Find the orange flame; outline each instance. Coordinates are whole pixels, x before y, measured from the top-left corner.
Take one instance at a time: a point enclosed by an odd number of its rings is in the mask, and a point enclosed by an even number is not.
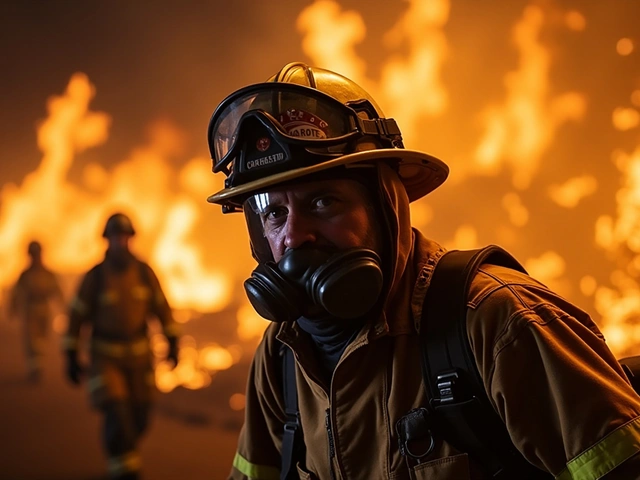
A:
[[[495,175],[504,162],[513,169],[512,181],[515,188],[524,189],[528,187],[533,176],[536,172],[542,155],[552,141],[558,127],[568,120],[577,120],[583,117],[586,109],[586,100],[583,95],[573,92],[549,99],[549,79],[550,55],[539,41],[540,31],[544,24],[544,15],[539,7],[529,6],[525,10],[521,19],[513,28],[513,39],[520,53],[520,62],[518,70],[508,73],[505,79],[508,95],[503,106],[489,106],[483,116],[486,132],[476,151],[476,167],[479,172]]]
[[[57,271],[78,276],[102,258],[104,247],[99,240],[105,218],[115,208],[130,212],[138,231],[133,250],[144,252],[158,274],[178,318],[185,321],[196,311],[221,311],[234,300],[233,289],[255,264],[250,257],[244,222],[241,215],[219,218],[219,209],[204,204],[204,197],[222,187],[221,178],[205,173],[211,168],[208,158],[193,158],[175,168],[169,158],[185,156],[185,135],[169,121],[157,121],[149,128],[147,140],[112,169],[92,162],[82,166],[80,185],[66,179],[77,154],[107,142],[111,119],[108,114],[88,109],[96,90],[84,74],[74,74],[64,94],[48,101],[48,116],[38,129],[38,143],[44,155],[41,164],[18,185],[4,185],[0,194],[0,256],[4,266],[0,286],[7,287],[17,276],[25,260],[16,254],[32,238],[43,240],[45,259]],[[355,48],[366,39],[367,27],[359,11],[343,9],[335,0],[317,0],[301,11],[296,28],[304,35],[302,48],[313,64],[341,72],[363,86],[386,109],[390,107],[402,128],[407,147],[429,150],[419,123],[426,117],[444,116],[454,99],[441,78],[443,65],[454,57],[444,30],[451,14],[449,0],[410,0],[399,18],[384,35],[379,80],[374,80]],[[518,230],[534,224],[537,215],[524,192],[538,173],[542,159],[565,124],[584,119],[588,103],[584,94],[571,91],[554,96],[551,82],[552,52],[541,40],[543,29],[551,23],[540,6],[527,6],[513,28],[512,39],[519,61],[504,77],[504,99],[486,106],[479,117],[482,134],[476,145],[471,145],[471,162],[457,162],[452,172],[457,178],[508,172],[518,193],[501,191],[496,199],[505,211],[509,225],[496,225],[497,236],[516,245]],[[608,286],[594,275],[584,274],[578,285],[583,295],[592,296],[610,346],[617,351],[628,349],[640,337],[635,319],[640,312],[638,277],[640,270],[640,222],[637,214],[640,191],[640,147],[632,155],[618,153],[614,156],[624,182],[617,196],[618,214],[600,217],[596,224],[596,241],[619,265]],[[157,381],[166,392],[181,384],[196,389],[209,383],[214,373],[238,362],[238,349],[211,344],[199,346],[187,336],[178,368],[172,371],[161,363]],[[582,201],[602,187],[594,175],[580,174],[545,188],[555,206],[578,209]],[[531,274],[550,286],[562,288],[567,266],[560,253],[545,249],[524,264]],[[235,310],[238,339],[243,342],[257,342],[267,324],[246,302]],[[628,132],[640,126],[640,89],[630,95],[630,104],[610,110],[612,125],[619,132]],[[460,225],[451,225],[449,248],[474,248],[486,242],[479,227],[461,219]],[[411,204],[413,222],[420,228],[430,223],[435,213],[426,200]],[[563,14],[561,24],[572,32],[584,32],[588,23],[582,13],[574,10]],[[620,39],[611,55],[627,56],[635,51],[632,39]],[[244,397],[240,393],[229,399],[232,409],[242,404]],[[155,340],[157,354],[162,358],[161,338]]]
[[[304,10],[298,20],[298,29],[304,34],[303,49],[315,64],[339,71],[363,86],[384,107],[392,105],[394,116],[402,127],[406,146],[421,148],[421,133],[419,120],[425,116],[442,116],[449,106],[448,93],[441,80],[441,68],[450,53],[444,28],[448,20],[450,4],[445,0],[409,1],[406,11],[383,37],[387,49],[405,48],[401,54],[392,55],[382,61],[380,78],[377,82],[367,76],[367,64],[356,52],[356,46],[366,38],[366,24],[358,11],[342,9],[336,1],[316,1]],[[556,140],[562,126],[585,119],[587,107],[586,95],[573,91],[554,95],[551,83],[552,53],[542,42],[543,29],[551,25],[558,25],[572,32],[586,32],[587,18],[577,10],[546,14],[542,7],[529,5],[512,28],[512,40],[518,54],[518,66],[504,76],[505,94],[503,102],[486,106],[480,116],[484,132],[473,150],[472,162],[454,162],[451,179],[460,180],[479,175],[496,175],[505,171],[510,172],[513,187],[521,192],[527,189],[538,172],[545,154]],[[618,193],[618,218],[601,217],[596,224],[598,244],[619,257],[621,249],[633,252],[633,276],[640,272],[640,259],[634,256],[640,249],[635,216],[639,186],[634,185],[635,171],[640,169],[627,159],[624,171],[627,187]],[[618,273],[613,288],[604,288],[593,275],[583,275],[579,287],[583,295],[593,295],[597,312],[603,315],[602,324],[608,326],[618,323],[617,317],[629,320],[635,313],[632,298],[640,293],[631,287],[635,282],[621,282],[622,275]],[[558,207],[576,209],[586,197],[595,195],[599,187],[598,176],[584,173],[546,187],[548,196]],[[572,290],[565,277],[568,268],[565,259],[557,252],[549,250],[527,261],[525,265],[532,274],[548,285],[565,292]],[[526,228],[540,213],[526,204],[524,194],[509,192],[502,195],[502,204],[510,224],[516,228]],[[623,106],[612,111],[612,123],[618,131],[626,131],[639,127],[640,119],[636,108],[640,106],[640,90],[632,92],[630,106]],[[464,224],[455,227],[453,237],[445,246],[451,248],[473,248],[482,243],[477,226]],[[412,219],[418,228],[426,226],[434,217],[433,208],[422,200],[411,205]],[[499,223],[494,230],[497,237],[508,243],[518,244],[518,232]],[[611,348],[620,351],[634,341],[633,335],[620,344],[617,340],[623,337],[612,330]],[[619,55],[629,55],[634,50],[631,39],[621,39],[616,47]],[[611,311],[606,311],[614,302],[618,306]],[[409,97],[407,92],[420,92]]]
[[[87,265],[87,256],[96,258],[95,235],[103,210],[96,207],[90,196],[65,179],[75,154],[106,141],[110,118],[105,112],[88,112],[88,104],[96,92],[85,75],[77,74],[71,78],[64,96],[51,98],[48,103],[49,117],[38,128],[38,143],[44,154],[41,162],[37,169],[26,176],[21,186],[6,184],[2,187],[0,211],[0,257],[4,266],[0,281],[5,289],[18,275],[25,261],[15,251],[24,251],[23,247],[33,238],[50,238],[52,243],[44,252],[54,268],[78,271]],[[84,222],[71,222],[66,219],[84,217]]]
[[[76,74],[72,78],[64,95],[49,100],[49,116],[38,128],[38,142],[45,155],[36,171],[28,175],[21,186],[5,185],[2,191],[2,204],[0,212],[0,255],[6,267],[0,281],[5,289],[17,276],[25,261],[14,253],[34,237],[42,240],[47,261],[55,271],[65,274],[82,274],[101,259],[105,247],[100,238],[105,218],[115,210],[125,210],[131,215],[138,233],[134,239],[134,250],[150,251],[149,260],[155,268],[172,306],[177,309],[189,308],[200,311],[219,311],[231,301],[231,279],[226,271],[204,262],[201,244],[194,239],[203,206],[204,191],[212,188],[195,173],[209,170],[209,159],[192,159],[176,174],[170,166],[167,158],[182,152],[184,142],[182,133],[167,121],[159,121],[149,127],[149,143],[134,150],[129,159],[117,164],[110,173],[101,165],[90,163],[83,170],[84,189],[67,180],[67,175],[76,154],[107,141],[110,118],[106,113],[89,111],[89,104],[95,93],[95,88],[84,74]],[[248,254],[239,256],[248,260]]]
[[[640,314],[640,286],[637,281],[640,276],[640,146],[631,154],[616,152],[613,159],[622,174],[623,184],[616,197],[617,207],[617,217],[605,215],[598,218],[596,225],[596,242],[620,263],[620,268],[614,271],[611,276],[613,287],[599,286],[595,289],[595,307],[601,315],[605,326],[603,330],[609,341],[616,349],[623,350],[640,341],[640,327],[636,321]]]
[[[561,185],[551,185],[549,188],[549,195],[554,202],[563,207],[568,208],[575,208],[582,199],[594,193],[597,189],[598,182],[593,176],[587,175],[571,178]]]
[[[73,184],[67,177],[76,155],[89,148],[103,144],[107,139],[111,119],[106,113],[90,111],[89,105],[96,91],[85,74],[78,73],[72,77],[64,94],[48,100],[48,118],[38,127],[38,143],[43,153],[42,161],[35,171],[27,175],[21,186],[3,185],[0,212],[0,256],[5,267],[0,278],[0,286],[6,290],[16,279],[26,259],[14,253],[26,250],[26,244],[33,238],[40,240],[44,248],[45,262],[60,274],[77,278],[101,259],[106,247],[100,236],[107,216],[115,210],[123,210],[131,216],[137,232],[132,245],[133,251],[146,252],[141,257],[150,262],[158,276],[178,321],[187,321],[191,316],[190,311],[217,312],[228,306],[232,300],[233,272],[243,272],[252,262],[248,249],[234,248],[233,237],[239,235],[246,238],[242,221],[230,224],[225,235],[205,243],[200,232],[205,211],[210,217],[219,213],[212,213],[204,199],[215,187],[211,184],[220,180],[201,174],[211,169],[209,159],[193,158],[176,171],[168,159],[184,153],[185,135],[167,120],[160,120],[149,126],[147,143],[133,150],[129,158],[115,165],[111,171],[96,163],[87,163],[82,170],[82,185]],[[162,391],[169,391],[179,385],[189,388],[201,388],[209,384],[214,373],[238,362],[239,358],[221,347],[205,346],[200,352],[186,336],[178,366],[173,371],[161,360],[156,373],[158,386]],[[209,264],[202,246],[217,248],[225,244],[228,257]],[[156,336],[152,342],[158,359],[164,358],[162,341]],[[60,314],[54,321],[55,332],[63,330],[66,318]]]
[[[366,29],[361,15],[355,11],[343,12],[339,4],[332,0],[321,0],[313,3],[302,11],[298,19],[298,30],[304,34],[303,51],[312,59],[314,64],[337,71],[363,86],[383,108],[387,105],[394,105],[394,115],[403,127],[403,137],[407,144],[419,142],[421,133],[416,122],[423,116],[440,114],[447,106],[446,91],[440,79],[441,66],[446,57],[447,45],[442,29],[448,20],[449,0],[410,0],[408,9],[391,29],[384,35],[384,43],[390,49],[408,48],[409,54],[404,56],[397,54],[391,57],[382,67],[381,80],[377,83],[366,76],[366,63],[355,53],[355,45],[365,39]],[[411,102],[405,101],[407,92],[421,92],[413,97]]]

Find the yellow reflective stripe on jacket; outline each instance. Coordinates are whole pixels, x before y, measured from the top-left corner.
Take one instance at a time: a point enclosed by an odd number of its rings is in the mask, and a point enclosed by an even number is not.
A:
[[[130,472],[135,472],[141,469],[141,457],[137,452],[132,451],[119,456],[108,458],[108,470],[111,475],[119,475]]]
[[[567,467],[555,478],[559,480],[596,480],[609,472],[629,458],[640,452],[640,417],[637,418],[623,425],[612,432],[596,444],[567,463]]]
[[[108,290],[103,292],[98,296],[98,300],[99,304],[105,306],[117,304],[119,295],[117,291]]]
[[[233,463],[234,467],[243,474],[253,480],[279,480],[280,476],[280,472],[278,468],[270,466],[258,465],[253,464],[238,453],[236,453]]]
[[[122,358],[128,356],[136,356],[148,353],[150,349],[148,340],[146,337],[132,342],[115,342],[98,339],[96,338],[92,339],[92,347],[95,352],[108,356],[118,358]]]
[[[178,322],[171,322],[163,327],[164,332],[165,336],[170,337],[177,337],[180,333],[180,326],[176,323]]]
[[[90,393],[93,393],[104,386],[105,385],[104,376],[99,374],[90,378],[87,383],[87,388]]]
[[[77,296],[72,299],[70,303],[70,307],[81,315],[85,315],[88,311],[88,305],[79,298]]]
[[[64,336],[61,340],[61,345],[63,350],[77,350],[79,342],[77,338],[69,336]]]

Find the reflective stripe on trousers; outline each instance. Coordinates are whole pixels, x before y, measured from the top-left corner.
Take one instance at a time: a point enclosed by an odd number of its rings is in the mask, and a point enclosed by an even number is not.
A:
[[[141,468],[141,458],[137,451],[131,451],[120,455],[111,457],[108,458],[108,471],[110,476],[115,477],[126,473],[139,471]]]
[[[97,353],[114,358],[124,358],[130,356],[137,356],[147,354],[150,350],[148,338],[144,337],[130,342],[117,342],[104,340],[97,338],[92,338],[92,350]]]

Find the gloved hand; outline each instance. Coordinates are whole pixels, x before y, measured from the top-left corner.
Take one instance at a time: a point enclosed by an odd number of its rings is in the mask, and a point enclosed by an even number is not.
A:
[[[79,385],[81,382],[81,378],[84,373],[84,368],[79,364],[77,356],[77,352],[71,350],[67,352],[67,357],[66,374],[69,380],[75,385]]]
[[[178,337],[167,337],[168,345],[168,352],[165,360],[172,364],[172,368],[176,367],[178,363]]]

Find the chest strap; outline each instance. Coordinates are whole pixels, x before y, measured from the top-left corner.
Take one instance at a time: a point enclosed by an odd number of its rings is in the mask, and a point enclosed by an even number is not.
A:
[[[299,478],[295,468],[295,462],[303,460],[304,446],[298,403],[295,372],[295,360],[292,350],[287,346],[282,343],[279,353],[282,358],[282,370],[283,392],[286,419],[284,426],[281,456],[281,467],[280,480],[291,480]]]

